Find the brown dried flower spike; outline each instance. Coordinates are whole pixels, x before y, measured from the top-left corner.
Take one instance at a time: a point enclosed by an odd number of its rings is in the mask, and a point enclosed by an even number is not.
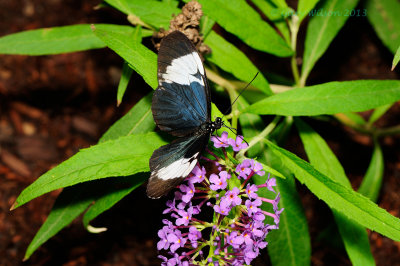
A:
[[[158,51],[161,39],[168,35],[170,33],[177,30],[185,34],[193,43],[198,51],[203,55],[211,52],[211,50],[208,46],[203,43],[203,38],[200,34],[199,29],[200,20],[203,14],[200,3],[196,1],[191,1],[182,7],[182,12],[175,17],[170,21],[170,25],[169,30],[162,29],[153,36],[153,40],[155,43],[155,47]]]

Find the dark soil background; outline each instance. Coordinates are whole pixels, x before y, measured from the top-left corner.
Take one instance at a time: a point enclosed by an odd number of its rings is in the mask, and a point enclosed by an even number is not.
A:
[[[121,106],[116,108],[116,91],[123,61],[108,48],[84,52],[37,57],[0,55],[0,265],[158,265],[156,248],[157,232],[161,224],[159,216],[166,200],[149,200],[145,195],[144,188],[140,188],[93,222],[93,226],[106,226],[109,231],[99,234],[88,233],[78,219],[37,250],[28,261],[22,262],[26,248],[45,219],[60,191],[49,193],[11,212],[9,208],[21,191],[43,173],[73,155],[80,149],[93,145],[109,126],[131,108],[137,100],[151,90],[137,75],[132,80]],[[400,79],[399,71],[390,71],[393,56],[382,44],[365,17],[350,18],[326,54],[317,64],[310,78],[310,84],[338,80],[369,79]],[[47,1],[19,0],[0,0],[0,36],[29,29],[94,22],[126,24],[124,15],[110,9],[93,10],[100,1],[56,0]],[[313,265],[350,265],[340,240],[335,244],[327,240],[338,234],[330,211],[303,186],[298,186],[309,222],[313,248],[312,261]],[[326,138],[344,166],[354,188],[358,187],[367,168],[372,150],[371,140],[337,124],[309,121],[320,134]],[[396,136],[381,140],[386,161],[384,182],[378,204],[396,216],[400,217],[400,138]],[[372,251],[378,265],[400,265],[400,244],[373,232],[369,232]],[[282,60],[259,53],[242,45],[253,61],[262,69],[280,73],[290,78],[288,66],[281,65]],[[400,105],[396,104],[377,124],[383,127],[397,124],[400,120]],[[287,148],[306,158],[297,137],[294,133]],[[255,264],[263,265],[262,261],[268,257],[265,251]]]

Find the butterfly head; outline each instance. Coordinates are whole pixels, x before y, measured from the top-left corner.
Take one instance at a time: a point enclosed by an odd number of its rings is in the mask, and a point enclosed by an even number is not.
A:
[[[211,122],[209,122],[205,123],[203,129],[208,133],[213,133],[214,131],[219,129],[224,125],[222,119],[219,117],[217,117],[215,121]]]
[[[219,117],[218,116],[214,122],[213,121],[215,129],[213,130],[217,130],[221,128],[224,124],[222,120],[223,119]]]

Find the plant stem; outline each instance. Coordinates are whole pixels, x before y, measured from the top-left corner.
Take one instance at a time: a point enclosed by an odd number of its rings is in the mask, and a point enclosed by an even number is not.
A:
[[[340,114],[336,114],[333,116],[343,124],[362,134],[367,135],[378,138],[380,137],[400,134],[400,125],[395,126],[387,128],[377,128],[371,124],[359,125],[355,123],[349,119],[347,119],[347,117]]]
[[[356,131],[366,135],[372,135],[374,130],[372,127],[368,127],[357,124],[350,119],[345,115],[340,113],[332,115],[336,118],[336,119],[344,125],[349,127],[355,130]]]
[[[270,84],[270,87],[271,89],[274,94],[278,94],[293,89],[293,87],[284,85],[276,84]]]
[[[244,153],[263,139],[273,131],[273,130],[277,125],[281,117],[280,116],[276,116],[270,124],[266,127],[265,127],[263,131],[262,131],[249,142],[249,146],[245,149],[241,150],[237,155],[239,157],[244,155]]]
[[[293,76],[295,83],[296,86],[300,86],[300,81],[299,74],[296,57],[297,55],[296,49],[297,45],[297,36],[299,28],[299,20],[297,15],[293,15],[289,24],[289,26],[291,33],[291,47],[294,52],[291,59],[291,65]]]
[[[377,137],[387,136],[392,135],[396,135],[400,134],[400,125],[399,125],[391,127],[382,129],[376,129],[376,131],[375,133]]]

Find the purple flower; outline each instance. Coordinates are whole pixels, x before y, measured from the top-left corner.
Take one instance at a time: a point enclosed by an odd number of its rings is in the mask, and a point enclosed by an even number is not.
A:
[[[192,212],[193,215],[196,215],[200,213],[201,209],[201,207],[197,205],[195,206],[193,206],[189,205],[191,206],[193,211]]]
[[[234,248],[238,249],[243,242],[244,244],[244,237],[242,235],[238,235],[238,232],[236,231],[232,231],[230,235],[228,235],[227,239],[227,243],[233,247]]]
[[[187,261],[183,261],[181,260],[185,257],[182,256],[182,259],[177,253],[173,253],[174,258],[167,259],[167,258],[163,256],[160,256],[158,257],[164,260],[161,264],[163,266],[173,266],[177,265],[182,266],[189,266],[189,262]]]
[[[193,211],[193,207],[189,207],[188,210],[189,211],[182,210],[178,210],[177,214],[181,217],[176,220],[176,225],[178,226],[183,225],[187,226],[189,223],[192,217]]]
[[[181,230],[180,232],[177,228],[174,232],[168,234],[167,237],[168,242],[172,244],[171,245],[170,248],[171,252],[175,252],[179,247],[183,247],[186,242],[186,239],[182,237]]]
[[[192,183],[200,183],[204,180],[206,173],[206,171],[204,167],[194,166],[196,167],[192,170],[192,174],[194,174],[189,178],[189,182]]]
[[[160,250],[164,249],[166,250],[168,249],[170,244],[167,239],[167,235],[172,232],[174,231],[167,226],[165,226],[160,230],[158,232],[158,236],[160,237],[160,241],[157,244],[157,249]]]
[[[213,184],[209,186],[212,190],[216,191],[220,189],[225,189],[227,186],[227,182],[226,182],[230,177],[230,175],[225,171],[221,171],[218,176],[215,174],[211,174],[209,181]]]
[[[166,219],[164,219],[163,218],[162,223],[168,226],[169,228],[173,229],[174,227],[173,223],[170,221]]]
[[[249,159],[245,159],[242,163],[237,165],[236,169],[236,173],[238,173],[238,178],[243,177],[241,178],[246,178],[251,172],[251,164]]]
[[[222,215],[226,216],[227,215],[228,215],[231,209],[230,208],[230,204],[226,201],[221,201],[219,205],[218,204],[214,205],[214,211],[221,214]]]
[[[263,232],[264,227],[264,223],[260,221],[255,221],[251,224],[250,225],[250,231],[252,235],[256,237],[261,238],[264,236],[264,230]]]
[[[273,201],[273,204],[272,202],[274,212],[278,212],[278,204],[280,200],[280,193],[278,193],[276,197]]]
[[[254,242],[253,238],[252,240],[252,235],[250,231],[246,230],[248,231],[246,231],[242,234],[244,241],[245,245],[248,246],[252,246]]]
[[[220,137],[214,136],[213,135],[210,139],[213,143],[214,141],[214,147],[218,148],[225,147],[223,148],[229,147],[228,140],[228,134],[227,132],[223,132]]]
[[[262,249],[264,249],[268,244],[268,242],[262,240],[258,240],[256,243],[257,248]]]
[[[253,220],[258,221],[263,221],[265,219],[265,215],[261,212],[259,211],[255,213],[251,216],[253,219]]]
[[[253,160],[251,160],[252,169],[257,175],[261,176],[265,175],[265,171],[261,171],[263,168],[262,164]]]
[[[163,214],[166,214],[171,212],[175,210],[176,209],[175,206],[175,198],[172,200],[168,200],[166,203],[166,204],[168,208],[163,211]]]
[[[258,191],[258,187],[256,185],[252,184],[247,184],[246,191],[245,189],[247,196],[248,194],[248,197],[252,199],[256,199],[258,198],[258,194],[256,192]]]
[[[160,264],[163,265],[168,265],[166,263],[168,262],[168,258],[167,258],[164,256],[160,255],[156,256],[164,261]]]
[[[276,186],[276,179],[274,178],[269,178],[268,176],[266,183],[266,185],[267,189],[275,193],[275,189],[274,191],[273,187]]]
[[[183,192],[182,197],[182,201],[186,203],[190,202],[194,194],[195,189],[193,183],[190,183],[189,181],[188,186],[182,183],[180,186],[180,191]]]
[[[198,244],[197,240],[200,239],[201,239],[202,236],[200,231],[198,231],[196,227],[192,226],[189,229],[188,239],[192,242],[191,243],[192,247],[195,248],[199,245]]]
[[[237,135],[236,140],[230,138],[229,137],[228,142],[232,147],[235,152],[237,152],[248,147],[247,143],[243,143],[243,137]]]
[[[260,211],[261,210],[257,207],[260,206],[262,203],[263,202],[259,199],[257,199],[253,201],[249,200],[246,200],[245,205],[247,208],[249,215],[250,216],[251,216],[256,213]]]
[[[198,229],[196,227],[192,226],[189,228],[189,232],[188,237],[191,241],[194,241],[201,238],[201,236],[202,236],[200,231],[198,231]]]
[[[234,206],[240,205],[242,203],[242,199],[238,196],[240,192],[239,188],[235,187],[231,190],[228,190],[225,195],[223,199],[220,201],[224,200],[227,201],[228,204]]]
[[[258,252],[254,251],[253,247],[248,246],[244,251],[244,257],[246,264],[250,264],[252,260],[258,256]]]
[[[175,198],[167,202],[164,213],[169,215],[171,220],[163,220],[164,227],[158,231],[159,240],[157,244],[157,250],[167,250],[168,256],[158,256],[162,260],[161,265],[169,266],[178,265],[237,265],[250,264],[259,253],[261,249],[267,247],[266,236],[271,230],[278,229],[280,215],[283,210],[278,208],[280,197],[279,193],[275,193],[273,189],[276,184],[276,180],[268,177],[266,184],[256,185],[247,183],[254,174],[265,175],[261,164],[252,159],[246,159],[242,161],[231,160],[231,156],[235,157],[238,153],[223,149],[224,159],[218,157],[210,151],[208,152],[215,157],[215,161],[201,156],[200,159],[209,162],[213,172],[207,173],[206,169],[199,164],[193,169],[191,174],[184,184],[180,185],[180,190],[175,192]],[[235,152],[247,147],[239,136],[235,140],[228,139],[228,135],[225,131],[221,137],[213,137],[214,146],[226,147],[230,144]],[[276,194],[275,199],[266,198],[257,194],[260,187],[265,187]],[[204,209],[213,208],[214,215],[197,215]],[[273,211],[269,212],[265,211],[260,207],[271,203]],[[229,180],[233,171],[239,179]],[[266,221],[266,215],[271,217]],[[230,211],[236,206],[235,211]],[[205,220],[208,216],[211,220]]]
[[[284,208],[281,209],[277,211],[276,212],[274,220],[274,222],[277,226],[278,225],[280,220],[280,214],[283,212]]]
[[[178,201],[182,199],[182,193],[179,191],[175,191],[174,195],[174,199]]]

